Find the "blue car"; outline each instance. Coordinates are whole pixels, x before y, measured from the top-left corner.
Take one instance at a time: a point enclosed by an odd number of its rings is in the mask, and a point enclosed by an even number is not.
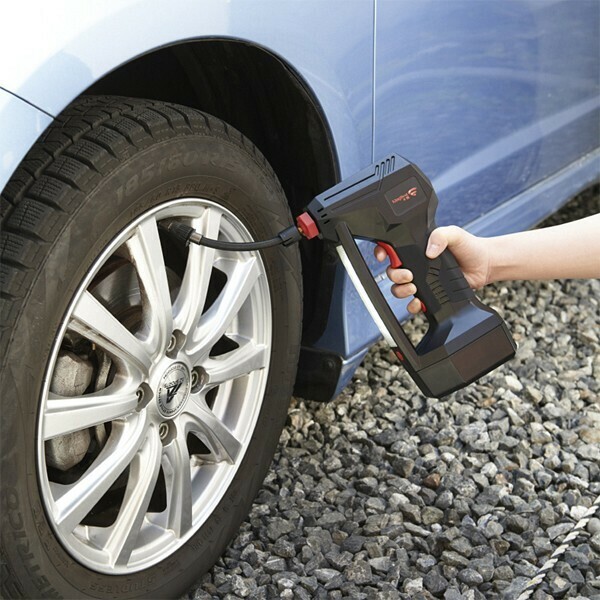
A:
[[[292,393],[320,402],[332,399],[344,387],[379,334],[331,247],[319,241],[250,252],[230,252],[184,244],[160,225],[175,220],[209,237],[234,242],[268,239],[290,224],[314,196],[393,151],[408,158],[432,180],[440,200],[438,224],[459,223],[477,234],[497,234],[531,227],[598,178],[600,159],[599,4],[597,0],[431,1],[373,0],[336,1],[112,0],[99,3],[25,0],[0,8],[0,140],[2,341],[1,374],[2,595],[8,598],[176,598],[216,561],[248,512],[273,457]],[[403,301],[393,299],[369,243],[360,247],[399,318],[407,315]]]

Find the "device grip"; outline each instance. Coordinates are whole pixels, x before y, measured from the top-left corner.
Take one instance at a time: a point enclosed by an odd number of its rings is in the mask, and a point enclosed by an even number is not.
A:
[[[417,289],[416,296],[421,302],[423,310],[431,324],[440,323],[457,309],[456,304],[461,305],[475,296],[450,250],[444,250],[441,255],[434,259],[430,259],[426,257],[424,248],[417,246],[408,246],[397,250],[404,267],[411,270],[413,274],[413,282]]]

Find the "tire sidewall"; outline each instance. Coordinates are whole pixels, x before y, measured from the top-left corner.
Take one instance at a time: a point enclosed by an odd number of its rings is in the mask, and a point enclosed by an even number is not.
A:
[[[160,204],[178,198],[200,198],[216,202],[234,212],[256,240],[271,237],[289,224],[289,213],[280,187],[274,175],[245,150],[227,140],[212,136],[187,136],[150,144],[110,172],[94,187],[66,220],[59,223],[54,240],[49,243],[19,317],[8,350],[3,386],[7,393],[2,405],[2,501],[4,545],[11,565],[20,564],[27,574],[16,579],[30,579],[37,592],[44,597],[137,597],[169,597],[186,589],[194,579],[211,567],[247,513],[269,465],[285,419],[297,361],[301,304],[299,255],[295,248],[274,248],[261,253],[271,292],[273,331],[270,371],[261,410],[248,450],[226,494],[208,520],[183,547],[154,567],[126,576],[106,576],[87,569],[72,559],[58,542],[45,515],[36,472],[37,420],[45,374],[57,331],[83,278],[107,245],[133,220]]]

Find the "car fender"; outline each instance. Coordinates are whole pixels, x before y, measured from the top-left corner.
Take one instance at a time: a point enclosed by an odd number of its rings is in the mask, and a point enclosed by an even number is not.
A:
[[[135,58],[163,47],[197,39],[218,38],[239,40],[265,48],[294,69],[322,106],[338,151],[342,178],[370,163],[372,152],[373,6],[372,0],[364,0],[347,4],[342,12],[334,3],[322,3],[315,0],[291,5],[273,0],[234,4],[215,0],[200,2],[184,0],[168,3],[151,0],[123,0],[89,4],[65,0],[48,4],[27,0],[4,9],[0,29],[0,53],[14,58],[0,64],[0,85],[54,117],[80,94],[108,73]]]

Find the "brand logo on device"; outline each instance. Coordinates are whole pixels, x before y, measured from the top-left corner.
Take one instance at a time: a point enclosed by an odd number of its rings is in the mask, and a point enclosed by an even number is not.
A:
[[[392,204],[396,204],[400,202],[404,202],[409,200],[413,197],[417,197],[418,191],[416,187],[412,187],[405,193],[391,200]]]

